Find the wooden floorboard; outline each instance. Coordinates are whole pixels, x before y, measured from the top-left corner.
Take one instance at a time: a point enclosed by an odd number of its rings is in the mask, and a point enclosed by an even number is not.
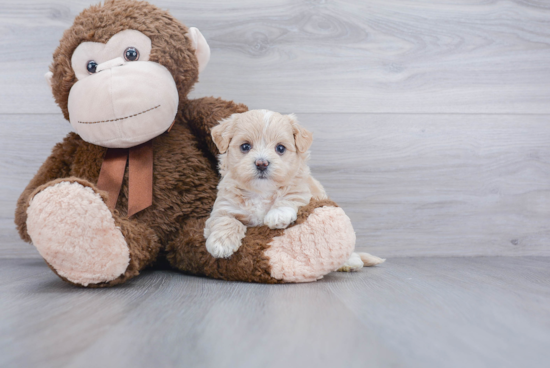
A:
[[[358,237],[357,248],[384,257],[399,256],[474,255],[550,255],[550,186],[550,130],[547,115],[438,115],[360,114],[297,114],[303,125],[314,132],[311,163],[312,172],[325,186],[330,196],[340,204],[351,218]],[[0,171],[0,257],[38,257],[32,246],[23,244],[17,236],[13,222],[16,199],[53,147],[71,128],[61,115],[0,115],[0,146],[3,150]]]
[[[251,107],[299,113],[337,112],[480,113],[550,113],[550,72],[547,66],[550,55],[550,9],[546,1],[504,1],[464,0],[451,2],[430,0],[421,1],[393,0],[357,1],[350,0],[318,1],[277,0],[266,2],[242,0],[228,2],[195,0],[152,0],[160,7],[166,9],[187,25],[199,27],[212,47],[211,61],[195,90],[194,96],[215,95],[245,103]],[[98,0],[32,0],[21,2],[1,0],[0,8],[0,113],[58,113],[43,77],[63,32],[79,12]]]
[[[183,275],[172,271],[150,271],[122,286],[110,289],[81,289],[62,283],[41,260],[0,259],[0,367],[171,367],[175,366],[196,367],[415,367],[430,368],[449,367],[490,368],[545,367],[550,357],[550,257],[479,257],[475,258],[395,258],[378,267],[365,269],[355,274],[332,273],[317,283],[294,285],[261,285],[218,281]]]

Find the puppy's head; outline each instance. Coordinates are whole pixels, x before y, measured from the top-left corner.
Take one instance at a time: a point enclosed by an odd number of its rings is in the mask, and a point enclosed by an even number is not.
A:
[[[239,114],[235,114],[219,123],[212,131],[213,140],[220,152],[220,169],[223,177],[230,172],[232,177],[245,185],[256,186],[268,182],[283,186],[291,180],[298,172],[304,168],[309,155],[308,150],[312,142],[312,133],[300,126],[294,115],[282,115],[278,113],[265,110],[254,110]]]

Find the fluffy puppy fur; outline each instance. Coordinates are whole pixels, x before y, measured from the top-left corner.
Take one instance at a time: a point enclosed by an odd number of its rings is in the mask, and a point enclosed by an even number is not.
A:
[[[239,114],[235,114],[224,120],[212,130],[213,140],[220,152],[219,159],[219,166],[222,179],[218,186],[218,195],[204,231],[207,250],[216,258],[228,258],[239,248],[247,227],[266,225],[272,229],[283,229],[296,220],[298,208],[307,205],[311,199],[328,199],[322,184],[312,177],[307,163],[313,134],[299,125],[295,115],[285,115],[265,110],[253,110]]]

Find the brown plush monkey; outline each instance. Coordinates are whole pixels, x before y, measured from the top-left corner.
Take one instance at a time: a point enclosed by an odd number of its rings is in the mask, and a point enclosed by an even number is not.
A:
[[[216,167],[217,150],[211,139],[210,129],[222,119],[247,110],[246,106],[210,97],[190,101],[187,96],[209,58],[210,51],[204,38],[197,29],[185,27],[168,13],[148,3],[128,0],[112,0],[83,11],[64,34],[54,55],[48,78],[56,102],[77,133],[70,133],[57,145],[19,198],[15,219],[21,238],[33,243],[53,271],[69,283],[91,287],[113,286],[140,274],[140,270],[167,261],[173,268],[189,273],[222,279],[269,283],[314,281],[343,264],[353,251],[355,236],[348,217],[331,201],[314,201],[300,210],[297,221],[286,230],[271,230],[266,227],[250,228],[239,250],[228,259],[215,259],[206,251],[203,230],[215,199],[219,178]]]

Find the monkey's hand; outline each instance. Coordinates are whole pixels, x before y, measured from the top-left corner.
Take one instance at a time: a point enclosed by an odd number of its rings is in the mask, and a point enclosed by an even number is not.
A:
[[[221,217],[212,217],[207,220],[204,235],[206,239],[206,248],[211,255],[216,258],[228,258],[239,249],[246,232],[246,226],[242,223],[233,217],[227,216]]]

